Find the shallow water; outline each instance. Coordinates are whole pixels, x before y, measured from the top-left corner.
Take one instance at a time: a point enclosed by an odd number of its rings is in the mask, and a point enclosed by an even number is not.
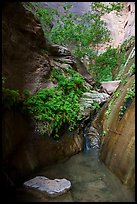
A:
[[[30,190],[22,188],[18,189],[14,198],[17,201],[32,202],[36,201],[43,202],[82,202],[86,201],[91,202],[134,202],[135,200],[133,192],[120,182],[120,181],[115,175],[111,173],[108,169],[103,163],[99,161],[98,156],[98,150],[95,148],[88,151],[81,152],[73,156],[65,162],[54,165],[44,168],[36,174],[32,176],[33,177],[38,175],[42,175],[47,177],[51,179],[60,178],[65,178],[71,181],[72,186],[69,192],[55,198],[49,198],[43,193],[38,192],[35,190],[30,189]]]

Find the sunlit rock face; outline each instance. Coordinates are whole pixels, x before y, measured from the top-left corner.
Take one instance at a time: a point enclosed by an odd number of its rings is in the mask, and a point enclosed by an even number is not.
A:
[[[135,2],[123,2],[124,4],[124,6],[122,10],[119,14],[120,15],[116,15],[116,13],[117,12],[113,11],[108,14],[104,14],[102,17],[102,21],[103,19],[106,23],[107,28],[111,31],[111,35],[112,39],[110,43],[107,44],[109,44],[113,47],[118,47],[121,43],[122,45],[123,41],[132,36],[135,36]],[[106,45],[104,46],[103,44],[102,46],[100,45],[99,51],[103,51],[105,49]]]
[[[135,2],[126,2],[126,6],[127,12],[128,13],[126,21],[124,27],[124,32],[125,30],[124,35],[124,39],[126,39],[131,36],[135,36]]]
[[[128,92],[134,84],[135,76],[134,74],[130,74],[130,68],[134,62],[135,58],[131,58],[126,64],[124,71],[122,76],[126,76],[126,81],[120,82],[119,86],[116,91],[102,109],[98,116],[94,119],[93,126],[95,127],[100,131],[100,135],[102,135],[102,143],[100,155],[100,159],[104,162],[109,169],[119,177],[122,182],[132,188],[135,184],[135,101],[134,96],[131,101],[130,99],[126,105],[125,100]],[[121,106],[126,106],[126,111],[121,111]],[[120,110],[122,113],[122,117],[119,116],[121,115]]]

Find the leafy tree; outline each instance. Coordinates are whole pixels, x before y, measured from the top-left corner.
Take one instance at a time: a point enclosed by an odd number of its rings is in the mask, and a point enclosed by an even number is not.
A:
[[[97,82],[106,81],[110,81],[114,80],[113,72],[116,68],[117,70],[119,66],[123,66],[124,65],[126,60],[125,55],[125,50],[123,50],[119,52],[118,49],[119,48],[114,48],[108,47],[106,51],[98,56],[97,55],[91,63],[90,63],[89,67],[90,72],[96,81]]]
[[[109,2],[108,6],[100,2],[92,2],[91,4],[91,8],[92,12],[85,13],[80,16],[76,15],[71,12],[70,11],[72,5],[70,4],[64,4],[63,8],[63,12],[62,16],[57,10],[49,8],[50,7],[42,7],[38,6],[38,7],[35,11],[35,15],[38,17],[42,24],[44,29],[45,35],[51,42],[66,46],[73,49],[72,50],[73,54],[78,57],[83,57],[86,55],[90,57],[95,55],[91,55],[91,52],[87,51],[89,50],[89,45],[94,50],[97,45],[101,43],[104,43],[110,40],[110,32],[107,28],[105,22],[101,20],[101,16],[105,13],[108,13],[114,10],[119,11],[122,9],[122,3],[118,2]],[[52,21],[54,26],[53,25],[52,29],[46,29],[47,25],[49,25]],[[35,3],[31,3],[29,4],[33,4]],[[46,31],[48,30],[49,32]]]

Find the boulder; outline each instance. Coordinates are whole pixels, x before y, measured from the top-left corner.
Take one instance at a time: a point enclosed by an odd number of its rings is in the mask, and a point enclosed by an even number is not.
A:
[[[24,185],[26,187],[28,187],[36,189],[42,192],[47,192],[48,196],[51,197],[55,197],[59,195],[61,195],[66,192],[71,188],[71,182],[69,180],[62,178],[64,179],[56,179],[52,180],[47,178],[43,176],[38,176],[30,180],[25,182]]]
[[[92,107],[94,102],[98,102],[96,103],[101,104],[105,102],[106,102],[109,97],[109,95],[105,93],[100,93],[96,91],[91,91],[93,92],[87,92],[83,93],[83,94],[80,100],[81,105],[85,107],[83,108],[87,108],[91,107],[90,108]]]
[[[90,115],[92,109],[93,111],[94,109],[94,103],[98,103],[99,105],[107,101],[110,96],[108,95],[110,94],[104,93],[100,93],[96,91],[91,91],[93,92],[87,92],[83,93],[83,94],[80,100],[80,112],[78,118],[79,116],[79,119],[85,118],[85,117]]]

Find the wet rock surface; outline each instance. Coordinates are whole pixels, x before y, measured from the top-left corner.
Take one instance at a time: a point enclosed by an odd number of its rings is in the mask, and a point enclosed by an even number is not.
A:
[[[135,77],[133,74],[131,77],[127,76],[127,82],[124,84],[121,83],[116,92],[116,94],[119,93],[120,97],[117,97],[113,103],[111,99],[107,106],[110,107],[110,111],[111,112],[107,112],[108,108],[106,107],[102,108],[102,109],[93,122],[93,125],[103,133],[104,133],[104,137],[102,137],[101,142],[102,143],[101,154],[100,158],[112,172],[116,174],[123,183],[131,188],[134,188],[135,184],[135,100],[133,96],[132,100],[126,101],[130,104],[124,104],[125,99],[127,92],[133,85],[134,79],[135,81]],[[125,107],[125,112],[122,112],[122,118],[120,118],[120,113],[121,107],[124,105]],[[112,102],[111,107],[110,105]],[[108,115],[106,114],[109,113]]]
[[[62,163],[55,164],[54,166],[46,167],[42,169],[38,172],[33,177],[40,175],[53,179],[58,178],[66,178],[70,181],[72,185],[71,189],[67,192],[59,196],[53,198],[48,196],[43,192],[37,191],[33,189],[27,188],[20,188],[16,193],[16,198],[14,197],[13,201],[19,201],[30,202],[34,201],[41,202],[134,202],[134,195],[127,187],[122,184],[116,176],[109,171],[102,162],[99,161],[98,157],[98,153],[96,148],[92,149],[92,147],[90,151],[84,152],[80,152],[79,154],[75,155],[68,160]]]
[[[88,100],[86,101],[89,102],[91,102],[91,103],[95,101],[99,103],[100,104],[106,101],[109,97],[109,95],[105,93],[100,93],[94,90],[95,91],[89,92],[87,92],[83,93],[81,100],[82,101],[84,102],[85,101],[85,103],[87,102],[84,100]]]
[[[71,182],[66,179],[62,178],[64,179],[56,179],[52,180],[47,178],[43,176],[38,176],[30,180],[25,182],[24,185],[26,187],[28,187],[36,189],[42,192],[47,192],[48,196],[51,197],[55,197],[63,194],[68,191],[71,187]]]
[[[115,11],[113,11],[107,14],[105,14],[102,16],[102,20],[105,21],[106,24],[108,29],[111,31],[111,35],[112,39],[108,44],[112,46],[113,47],[117,47],[124,42],[124,40],[128,39],[131,36],[135,36],[135,2],[123,2],[124,4],[124,6],[121,12],[117,15]],[[100,46],[99,50],[102,51],[105,49],[106,45],[101,45],[103,46]]]
[[[90,91],[92,92],[87,92],[83,93],[83,94],[80,100],[80,109],[79,118],[83,118],[90,115],[91,110],[94,109],[94,103],[98,103],[99,104],[105,103],[109,98],[110,97],[109,94],[105,93],[100,93],[97,91]]]
[[[35,93],[39,89],[44,87],[48,84],[49,87],[55,85],[48,81],[51,71],[51,59],[46,52],[42,52],[42,48],[49,52],[49,47],[46,43],[46,39],[44,38],[44,34],[39,23],[30,12],[25,11],[21,6],[15,3],[9,5],[3,12],[2,26],[3,42],[2,48],[3,52],[3,72],[7,79],[6,86],[10,88],[15,88],[20,90],[29,89],[31,93]],[[14,112],[10,118],[9,115],[4,119],[7,120],[8,126],[4,129],[5,133],[5,141],[3,150],[7,157],[6,160],[6,164],[9,168],[9,174],[14,178],[18,178],[34,171],[35,168],[56,162],[60,159],[63,159],[82,150],[83,146],[83,137],[77,132],[71,136],[66,133],[68,136],[63,139],[64,135],[62,137],[62,141],[57,144],[49,139],[41,138],[33,133],[31,128],[29,133],[27,128],[24,134],[24,127],[27,127],[26,123],[22,123],[17,115],[17,118]],[[131,184],[135,181],[126,180],[129,176],[127,171],[124,170],[129,168],[130,172],[130,178],[134,178],[134,158],[132,163],[133,169],[129,161],[134,152],[134,137],[133,137],[128,146],[128,140],[126,146],[123,145],[123,140],[121,140],[120,145],[117,149],[121,150],[121,146],[125,147],[128,151],[123,154],[128,156],[123,158],[121,155],[122,160],[119,160],[119,165],[117,169],[119,169],[124,172],[125,178],[124,177],[125,182],[130,182]],[[84,105],[81,110],[85,115],[83,116],[89,115],[93,101],[101,103],[101,101],[105,102],[104,96],[100,101],[99,96],[95,96],[91,99],[88,93],[84,100],[83,99]],[[70,60],[67,56],[70,56],[70,52],[65,49],[58,46],[55,46],[53,50],[51,45],[50,49],[56,56],[59,55],[59,57],[65,56],[65,58],[60,58],[60,64],[63,62],[68,65],[72,64]],[[123,132],[123,138],[125,142],[125,135],[129,133],[129,126],[134,123],[134,109],[132,113],[128,112],[129,123],[126,119],[122,124],[128,124]],[[114,164],[118,164],[119,155],[114,153],[114,158],[110,164],[116,168]],[[114,129],[114,135],[113,133],[114,138],[119,139],[119,133],[116,138],[115,136],[118,131]],[[123,170],[124,163],[127,157],[125,168]],[[52,152],[52,154],[47,155],[47,152]],[[134,136],[134,129],[132,130],[132,135]],[[15,148],[12,153],[12,147],[16,147]],[[11,131],[13,136],[13,140],[11,137]],[[111,142],[115,143],[115,139]],[[12,154],[8,158],[8,154]],[[83,186],[79,190],[83,190]],[[16,9],[19,12],[15,12]],[[84,175],[88,172],[84,172]],[[81,195],[81,201],[83,199]],[[108,165],[109,161],[106,162]],[[75,176],[76,171],[73,175]],[[111,113],[115,115],[114,112]]]

